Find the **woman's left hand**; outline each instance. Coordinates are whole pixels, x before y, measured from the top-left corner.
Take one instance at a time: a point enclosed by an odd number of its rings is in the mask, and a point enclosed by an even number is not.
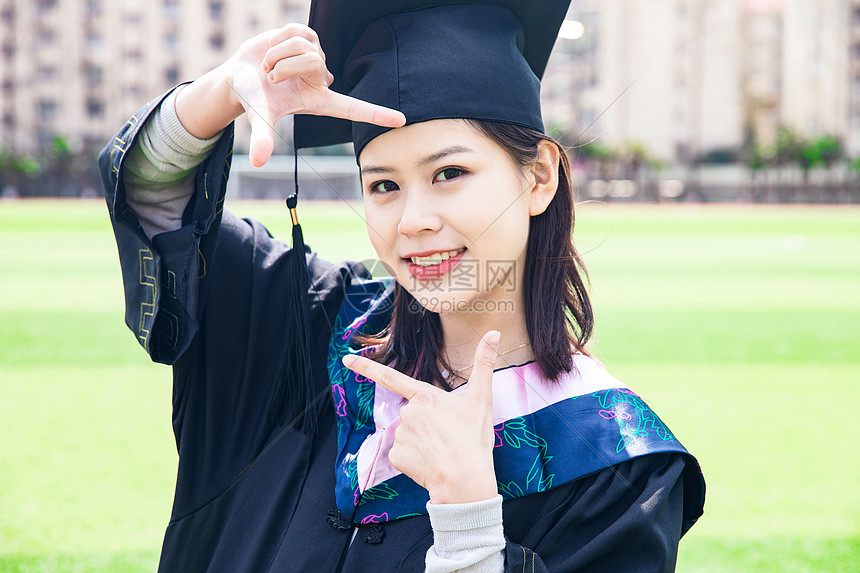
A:
[[[433,504],[465,503],[490,499],[498,493],[493,462],[493,449],[494,441],[492,380],[500,333],[491,330],[483,337],[476,350],[474,364],[469,380],[462,391],[451,393],[410,377],[391,368],[360,356],[348,355],[342,360],[345,366],[407,399],[408,403],[400,410],[400,426],[396,429],[394,445],[389,453],[390,464],[428,490]]]

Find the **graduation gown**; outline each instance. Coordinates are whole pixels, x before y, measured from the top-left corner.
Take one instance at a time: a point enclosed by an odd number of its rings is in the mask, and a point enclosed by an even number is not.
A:
[[[259,222],[238,218],[222,209],[232,150],[232,128],[227,130],[210,156],[196,170],[194,194],[184,214],[182,228],[148,239],[124,197],[123,161],[140,128],[162,99],[158,97],[139,110],[101,152],[99,166],[118,248],[125,290],[126,323],[154,361],[173,365],[173,426],[179,458],[174,504],[165,535],[159,568],[161,572],[423,571],[426,552],[434,540],[425,508],[426,492],[390,467],[368,477],[361,446],[385,442],[377,407],[389,400],[339,364],[339,357],[353,349],[349,336],[356,330],[370,332],[385,322],[390,285],[370,280],[360,264],[324,262],[308,250],[314,371],[319,431],[312,436],[269,421],[267,414],[282,356],[287,304],[282,290],[289,278],[285,258],[290,247],[272,237]],[[506,571],[673,571],[680,537],[702,513],[705,487],[697,464],[644,402],[630,391],[603,375],[587,393],[555,397],[525,395],[539,386],[532,363],[496,372],[509,386],[525,379],[519,390],[529,406],[497,415],[496,470],[503,501]]]

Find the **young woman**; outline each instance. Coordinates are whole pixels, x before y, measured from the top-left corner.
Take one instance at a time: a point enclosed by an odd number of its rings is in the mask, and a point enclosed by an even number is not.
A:
[[[574,210],[568,163],[561,147],[541,132],[538,80],[568,3],[551,0],[447,5],[401,0],[394,2],[314,2],[310,26],[290,25],[254,37],[216,70],[151,102],[134,116],[106,148],[99,160],[123,270],[127,304],[126,321],[154,360],[174,365],[174,424],[179,460],[175,502],[162,553],[160,571],[673,571],[679,539],[701,514],[705,487],[696,463],[644,401],[605,371],[584,349],[593,325],[582,265],[570,239]],[[297,146],[353,140],[362,182],[369,239],[394,280],[373,281],[358,264],[328,264],[300,246],[291,250],[254,221],[238,219],[222,209],[232,143],[232,122],[245,112],[252,125],[250,161],[261,166],[272,154],[274,121],[295,113]],[[293,287],[306,271],[309,283],[296,295]]]

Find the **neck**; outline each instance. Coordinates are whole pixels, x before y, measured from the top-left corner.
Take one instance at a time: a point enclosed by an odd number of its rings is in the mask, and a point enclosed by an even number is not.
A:
[[[496,368],[522,363],[535,358],[530,345],[518,347],[529,341],[525,318],[521,303],[517,302],[513,312],[458,312],[444,313],[440,315],[444,344],[444,356],[454,371],[473,365],[475,352],[483,335],[490,330],[497,330],[501,334]]]

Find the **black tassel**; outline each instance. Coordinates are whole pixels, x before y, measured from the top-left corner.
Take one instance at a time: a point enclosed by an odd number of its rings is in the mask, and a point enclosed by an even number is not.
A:
[[[285,326],[285,346],[269,412],[269,421],[276,424],[290,423],[308,436],[317,432],[317,417],[311,408],[314,397],[310,326],[309,284],[305,245],[296,210],[298,198],[298,157],[295,148],[295,193],[285,200],[292,219],[292,248],[288,256],[288,268],[289,278],[286,287],[288,317]]]

